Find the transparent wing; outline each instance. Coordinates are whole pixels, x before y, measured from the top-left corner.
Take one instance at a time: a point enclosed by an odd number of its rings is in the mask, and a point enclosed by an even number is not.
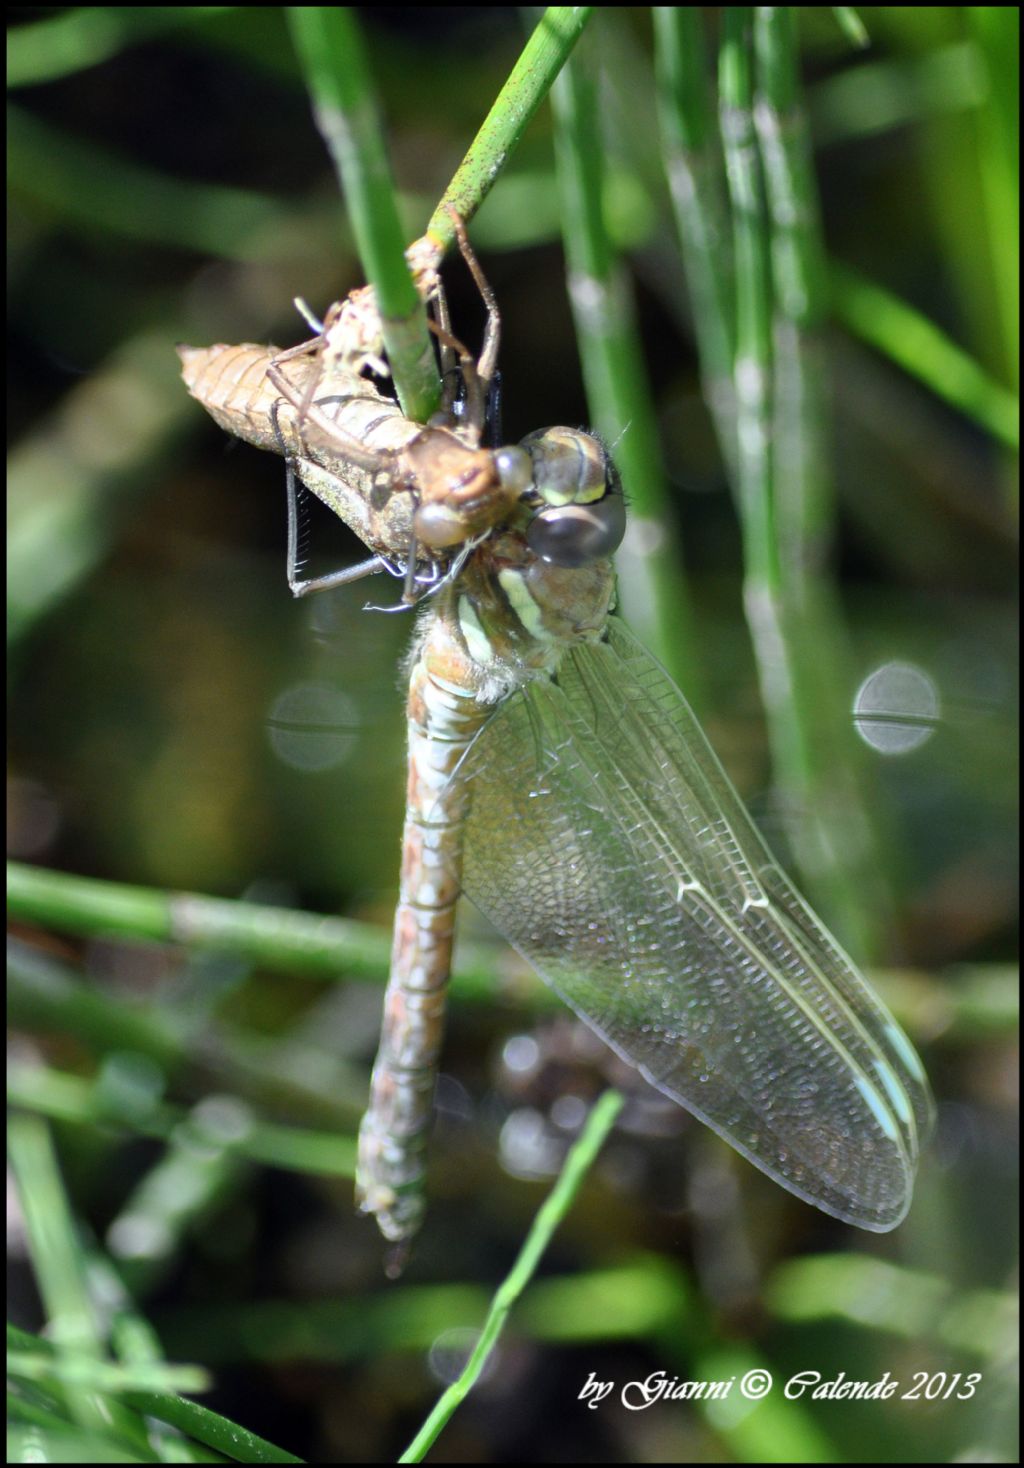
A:
[[[509,699],[483,730],[461,765],[471,791],[463,879],[466,893],[575,1011],[622,1057],[791,1192],[844,1220],[880,1232],[896,1226],[909,1206],[920,1141],[930,1124],[931,1102],[921,1063],[904,1035],[835,941],[794,890],[763,843],[681,694],[633,635],[613,618],[606,643],[578,646],[565,655],[556,682],[535,681]]]

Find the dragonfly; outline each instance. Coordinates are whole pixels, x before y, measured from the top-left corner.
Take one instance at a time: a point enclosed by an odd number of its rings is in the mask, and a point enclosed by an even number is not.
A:
[[[484,449],[485,402],[497,355],[500,316],[484,281],[488,326],[478,362],[441,326],[441,347],[458,352],[468,390],[460,412],[448,401],[446,422],[417,426],[369,382],[305,349],[286,362],[272,347],[183,349],[184,374],[191,391],[228,431],[284,453],[293,473],[351,523],[375,555],[355,572],[392,569],[421,607],[409,672],[407,801],[399,894],[380,1045],[359,1140],[356,1198],[396,1249],[406,1250],[424,1215],[424,1183],[458,897],[463,891],[579,1017],[658,1090],[691,1112],[785,1189],[836,1218],[872,1231],[888,1231],[904,1219],[933,1112],[927,1078],[909,1040],[848,955],[798,893],[759,834],[680,690],[615,612],[614,552],[626,526],[621,485],[610,454],[598,437],[570,428],[542,429],[511,449]],[[332,579],[302,583],[291,558],[288,578],[299,595]],[[479,284],[484,279],[461,228],[458,242]]]

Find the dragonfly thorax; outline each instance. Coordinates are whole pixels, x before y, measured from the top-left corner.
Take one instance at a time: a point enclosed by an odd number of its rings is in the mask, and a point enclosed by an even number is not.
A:
[[[575,643],[599,639],[616,598],[612,563],[606,557],[574,569],[548,564],[531,549],[528,536],[514,530],[493,534],[477,549],[451,591],[450,602],[461,640],[474,667],[473,682],[478,700],[495,703],[515,687],[554,671],[567,648]]]

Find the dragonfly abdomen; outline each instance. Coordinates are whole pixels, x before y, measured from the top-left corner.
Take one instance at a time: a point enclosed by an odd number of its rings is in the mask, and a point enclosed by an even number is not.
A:
[[[411,671],[408,705],[408,777],[400,897],[396,912],[390,975],[385,997],[381,1042],[371,1079],[370,1103],[360,1130],[356,1190],[360,1208],[375,1215],[383,1236],[394,1242],[407,1241],[418,1229],[424,1209],[425,1151],[432,1119],[437,1062],[442,1047],[445,994],[450,971],[456,905],[461,888],[463,836],[468,790],[456,774],[460,761],[492,710],[477,697],[474,666],[446,618],[439,617],[430,627]]]

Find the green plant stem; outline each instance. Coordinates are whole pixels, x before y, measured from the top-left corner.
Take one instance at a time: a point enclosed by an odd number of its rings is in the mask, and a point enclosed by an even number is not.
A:
[[[719,77],[721,125],[733,218],[737,331],[734,369],[738,420],[738,495],[744,542],[744,603],[756,659],[776,777],[788,808],[802,813],[793,848],[805,876],[845,939],[863,952],[871,950],[870,904],[843,860],[843,851],[867,845],[842,754],[837,757],[832,735],[848,722],[838,719],[830,672],[815,640],[819,617],[834,631],[835,619],[818,570],[830,515],[820,439],[821,404],[809,384],[803,328],[821,314],[819,243],[809,165],[795,166],[802,141],[781,140],[790,123],[796,75],[795,42],[790,16],[730,6],[723,14]],[[757,93],[755,89],[755,15],[758,27],[777,27],[762,39]],[[838,839],[832,822],[851,820],[845,843]],[[796,487],[782,483],[783,475],[796,477]]]
[[[116,936],[137,941],[173,942],[210,952],[240,957],[257,964],[314,977],[383,982],[390,963],[391,933],[372,924],[244,902],[114,883],[12,862],[7,866],[7,892],[9,916],[75,934]],[[495,949],[460,944],[454,993],[493,1003],[495,992]]]
[[[870,45],[870,38],[867,30],[857,10],[853,7],[835,6],[831,9],[843,33],[853,46],[859,49],[863,49]]]
[[[91,1080],[35,1063],[14,1062],[8,1068],[7,1098],[10,1105],[68,1125],[120,1127],[132,1134],[173,1144],[176,1136],[184,1138],[188,1114],[184,1108],[162,1103],[140,1108],[134,1095],[125,1097],[126,1107],[120,1112],[112,1105],[111,1088],[103,1077]],[[238,1156],[262,1165],[335,1177],[354,1177],[355,1152],[354,1139],[333,1132],[262,1122],[254,1119],[231,1143]]]
[[[141,1415],[175,1427],[186,1437],[215,1449],[231,1461],[251,1463],[297,1463],[303,1461],[205,1407],[172,1394],[127,1388],[123,1393],[123,1401]],[[52,1342],[7,1324],[7,1349],[44,1360],[55,1356],[56,1349]],[[133,1445],[140,1454],[139,1461],[151,1460],[145,1430],[132,1439]]]
[[[1019,342],[1020,336],[1019,139],[1020,8],[1007,6],[963,6],[962,15],[975,39],[985,74],[986,95],[976,111],[977,155],[987,218],[986,240],[992,264],[992,281],[999,308],[1000,350],[992,354],[993,361],[1006,372],[1015,391],[1019,391]]]
[[[62,218],[66,229],[78,228],[89,234],[116,235],[137,245],[144,241],[218,256],[232,260],[268,260],[273,248],[295,224],[295,206],[260,191],[216,183],[188,182],[135,161],[116,150],[77,136],[32,114],[28,109],[9,103],[6,114],[8,134],[8,190],[18,200],[28,200],[44,215]]]
[[[418,422],[426,421],[439,400],[439,379],[423,303],[409,270],[380,117],[374,96],[369,64],[355,12],[349,7],[287,7],[285,12],[305,75],[316,121],[332,156],[345,196],[360,259],[369,282],[374,286],[389,367],[404,414]]]
[[[756,657],[776,775],[789,795],[801,797],[811,786],[803,730],[796,718],[796,686],[792,653],[784,620],[782,573],[777,534],[773,451],[774,378],[773,309],[768,214],[754,124],[753,7],[727,7],[723,12],[719,75],[720,119],[733,218],[737,325],[734,371],[737,398],[739,499],[744,549],[744,605]]]
[[[290,1300],[266,1298],[229,1305],[217,1301],[174,1308],[162,1314],[168,1344],[185,1352],[198,1331],[205,1344],[204,1361],[211,1365],[239,1360],[239,1353],[264,1362],[294,1361],[297,1335],[308,1358],[339,1363],[371,1362],[383,1353],[424,1355],[437,1345],[439,1337],[451,1329],[465,1330],[467,1321],[485,1320],[494,1291],[450,1277],[442,1282],[411,1284],[406,1280],[362,1293]],[[677,1261],[646,1253],[613,1266],[537,1277],[516,1308],[515,1325],[526,1339],[556,1344],[659,1339],[675,1330],[679,1341],[678,1323],[699,1311],[700,1301]]]
[[[983,366],[944,334],[940,328],[906,302],[848,266],[833,262],[830,273],[832,300],[837,317],[849,331],[886,356],[1013,451],[1019,451],[1019,401],[1016,394],[993,379]]]
[[[630,525],[618,561],[624,607],[634,627],[695,702],[699,703],[698,664],[686,589],[679,567],[667,493],[657,448],[657,430],[626,276],[610,245],[602,213],[602,174],[595,70],[596,48],[586,43],[552,87],[552,100],[556,123],[556,160],[561,199],[569,290],[591,417],[614,455],[630,510]]]
[[[510,1311],[531,1280],[554,1233],[570,1209],[588,1172],[624,1105],[624,1097],[611,1090],[604,1093],[592,1109],[580,1136],[568,1153],[558,1181],[539,1211],[511,1270],[495,1295],[477,1343],[463,1372],[442,1396],[409,1447],[400,1457],[399,1462],[420,1462],[457,1408],[476,1383],[503,1330]]]
[[[792,698],[792,681],[781,618],[780,571],[775,533],[771,446],[772,384],[771,289],[765,204],[753,125],[752,7],[728,7],[723,10],[719,73],[720,123],[733,221],[736,312],[736,346],[733,366],[737,407],[737,471],[745,566],[744,604],[755,653],[774,752],[778,755],[780,721]]]
[[[41,1118],[22,1114],[11,1117],[8,1130],[8,1156],[21,1204],[35,1279],[43,1301],[49,1331],[60,1361],[73,1372],[75,1359],[82,1358],[98,1368],[104,1359],[98,1324],[86,1287],[81,1252],[48,1125]],[[72,1381],[65,1382],[60,1393],[73,1419],[87,1431],[106,1430],[112,1425],[131,1436],[132,1422],[116,1402]]]
[[[132,503],[140,483],[151,479],[185,431],[191,405],[182,395],[166,327],[128,337],[109,358],[75,384],[48,415],[19,439],[8,460],[8,528],[7,635],[12,650],[111,553],[124,503]],[[91,436],[83,448],[82,424],[88,425]]]
[[[110,60],[128,47],[152,41],[167,32],[191,27],[234,10],[234,6],[174,7],[95,6],[73,7],[61,14],[12,27],[8,35],[7,89],[52,81]]]
[[[129,1389],[194,1392],[209,1390],[211,1385],[209,1375],[198,1367],[180,1366],[157,1366],[133,1370],[114,1363],[77,1356],[67,1366],[42,1358],[35,1352],[11,1352],[7,1359],[8,1374],[21,1380],[73,1385],[76,1389],[120,1394]]]
[[[770,237],[773,354],[772,457],[773,526],[780,567],[778,598],[790,662],[791,705],[777,709],[780,778],[803,815],[795,827],[795,856],[845,936],[862,953],[874,952],[892,900],[883,885],[871,810],[879,804],[861,789],[863,761],[849,722],[850,691],[849,658],[836,592],[827,568],[834,523],[834,493],[829,470],[829,417],[824,332],[829,308],[825,256],[809,137],[801,97],[795,10],[791,7],[756,7],[752,35],[755,68],[754,122],[765,187],[765,207]]]
[[[726,7],[722,14],[722,39],[719,63],[720,121],[732,211],[735,265],[736,343],[733,369],[737,400],[739,485],[746,568],[745,599],[756,648],[765,653],[780,642],[776,604],[781,580],[775,533],[771,448],[772,386],[771,282],[765,201],[753,127],[752,7]],[[763,691],[770,709],[787,693],[785,669],[774,670],[782,685],[777,689],[772,678],[777,656],[761,660]]]
[[[703,16],[697,7],[655,7],[653,11],[659,123],[664,162],[683,258],[700,360],[703,390],[731,481],[736,482],[736,413],[733,377],[734,334],[731,250],[722,179],[721,144],[711,103]]]
[[[390,944],[384,930],[367,924],[194,894],[116,883],[10,862],[7,868],[7,893],[10,913],[17,918],[85,935],[115,935],[136,940],[179,943],[303,973],[339,975],[378,980],[388,967]]]
[[[770,229],[773,296],[775,412],[774,479],[780,559],[786,578],[802,583],[809,571],[821,561],[833,526],[833,499],[825,462],[826,392],[822,335],[828,308],[824,249],[808,134],[799,95],[795,17],[792,7],[757,7],[752,34],[757,71],[754,119],[765,186],[765,205]]]
[[[498,178],[532,118],[566,62],[591,15],[592,7],[548,7],[544,12],[431,217],[427,231],[446,253],[455,241],[454,226],[448,210],[450,205],[468,223]]]
[[[213,1084],[228,1089],[258,1107],[321,1118],[326,1126],[349,1127],[364,1108],[366,1076],[363,1069],[349,1066],[301,1035],[292,1038],[289,1050],[282,1055],[278,1041],[215,1018],[197,1003],[177,1008],[129,1005],[69,967],[15,939],[9,941],[7,964],[9,1020],[12,1024],[30,1032],[72,1037],[99,1059],[109,1059],[126,1052],[146,1058],[164,1074],[182,1073],[191,1089],[205,1095]]]

